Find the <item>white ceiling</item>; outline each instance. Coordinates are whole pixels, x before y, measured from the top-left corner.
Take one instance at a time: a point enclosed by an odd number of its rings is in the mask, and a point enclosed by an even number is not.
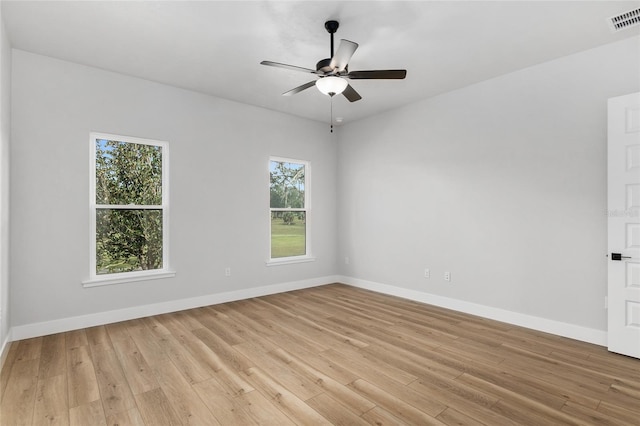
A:
[[[362,96],[362,100],[350,104],[342,95],[334,99],[334,116],[343,117],[345,123],[542,62],[640,34],[640,26],[613,34],[605,19],[640,6],[640,1],[338,1],[119,1],[48,1],[40,2],[3,0],[2,14],[13,47],[32,52],[121,73],[325,122],[329,120],[329,98],[312,88],[291,97],[279,96],[284,92],[313,79],[313,75],[259,65],[265,59],[314,69],[317,61],[330,56],[329,35],[323,27],[327,19],[339,20],[341,26],[336,34],[336,48],[340,37],[360,44],[349,65],[350,70],[406,68],[408,72],[406,80],[352,80],[351,84]]]

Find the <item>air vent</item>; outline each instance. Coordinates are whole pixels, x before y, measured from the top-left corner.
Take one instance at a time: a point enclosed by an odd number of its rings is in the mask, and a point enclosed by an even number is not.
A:
[[[627,28],[635,26],[640,25],[640,8],[621,14],[608,19],[609,24],[613,32],[617,32]]]

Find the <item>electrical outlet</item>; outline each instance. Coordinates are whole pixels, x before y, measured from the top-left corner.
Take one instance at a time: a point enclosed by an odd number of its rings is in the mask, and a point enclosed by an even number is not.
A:
[[[231,269],[230,267],[226,267],[225,270],[225,275],[226,277],[230,277],[231,275]]]
[[[425,278],[429,279],[430,277],[430,271],[427,267],[425,270],[424,268],[424,278]]]
[[[345,265],[349,265],[350,263],[350,259],[349,257],[345,257],[344,260]]]
[[[444,273],[444,280],[448,282],[452,281],[451,280],[451,273],[447,271],[447,272]]]

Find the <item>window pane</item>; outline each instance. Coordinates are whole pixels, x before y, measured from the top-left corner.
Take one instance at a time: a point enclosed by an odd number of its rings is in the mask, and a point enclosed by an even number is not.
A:
[[[96,275],[104,274],[147,270],[162,269],[163,265],[162,252],[162,210],[129,210],[97,209],[96,214]]]
[[[271,212],[271,258],[275,258],[306,255],[306,214],[302,211],[297,211],[293,212],[289,211],[281,212]]]
[[[305,188],[305,168],[304,164],[286,162],[270,161],[270,204],[271,208],[304,208]]]
[[[117,204],[158,205],[162,204],[162,147],[150,145],[130,143],[111,140],[96,139],[96,204]]]

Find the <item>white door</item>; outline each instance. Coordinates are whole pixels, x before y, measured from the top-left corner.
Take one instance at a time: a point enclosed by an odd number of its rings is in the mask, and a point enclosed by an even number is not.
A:
[[[608,106],[608,297],[608,347],[610,351],[640,358],[640,93],[628,95],[609,99]]]

